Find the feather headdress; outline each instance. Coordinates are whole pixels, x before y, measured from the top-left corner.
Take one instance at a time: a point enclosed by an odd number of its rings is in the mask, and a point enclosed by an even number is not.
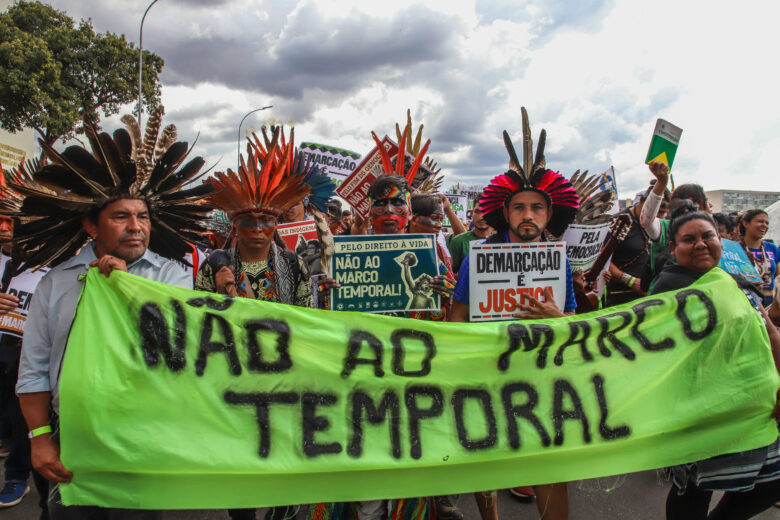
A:
[[[443,175],[440,174],[441,170],[433,159],[429,157],[425,157],[421,166],[415,174],[415,176],[409,183],[411,188],[413,185],[415,193],[437,193],[443,182]],[[423,124],[420,124],[415,138],[412,137],[412,122],[410,109],[407,109],[406,138],[405,150],[415,158],[420,154],[421,148]],[[399,144],[403,139],[403,134],[398,123],[395,126],[397,140],[398,139]],[[427,173],[424,176],[419,174],[423,172]]]
[[[90,239],[82,225],[82,217],[94,214],[106,205],[116,200],[127,198],[144,200],[149,210],[151,223],[150,250],[170,259],[182,259],[191,249],[187,242],[194,242],[205,229],[202,223],[210,208],[197,203],[201,198],[211,193],[214,188],[201,185],[193,188],[181,189],[187,184],[197,179],[205,161],[199,156],[184,163],[191,150],[186,142],[166,142],[162,146],[153,125],[159,126],[160,111],[147,128],[147,137],[159,151],[150,156],[141,173],[134,159],[140,153],[139,132],[118,129],[112,135],[97,132],[91,124],[85,121],[85,133],[90,143],[91,151],[79,146],[71,146],[61,153],[41,140],[41,145],[51,162],[39,168],[37,164],[28,162],[24,168],[17,169],[9,179],[9,188],[24,197],[16,215],[30,218],[15,229],[15,241],[27,256],[27,265],[54,266],[75,254]]]
[[[521,191],[534,191],[543,195],[551,205],[554,214],[547,225],[547,230],[554,235],[560,236],[572,221],[579,207],[579,199],[576,191],[563,176],[546,168],[544,153],[546,138],[546,130],[541,131],[535,157],[533,153],[533,146],[527,112],[523,106],[522,110],[523,140],[523,164],[521,165],[509,135],[505,130],[503,134],[504,142],[509,155],[509,171],[494,178],[482,193],[479,204],[486,222],[497,231],[507,230],[508,224],[504,216],[503,209],[513,195]]]
[[[612,192],[607,190],[600,190],[601,180],[601,175],[593,175],[589,176],[587,170],[581,173],[578,169],[570,178],[570,182],[577,192],[580,202],[580,206],[576,214],[574,222],[578,224],[594,225],[609,222],[613,216],[607,212],[613,207],[612,196]]]
[[[229,213],[232,217],[238,214],[252,211],[265,212],[279,215],[308,196],[310,206],[322,212],[327,211],[326,204],[335,192],[335,183],[318,167],[303,159],[303,153],[296,151],[294,144],[294,128],[290,132],[290,139],[287,143],[281,127],[274,127],[271,139],[263,127],[263,142],[254,133],[248,141],[246,162],[243,155],[237,172],[228,169],[227,173],[219,173],[205,181],[219,190],[208,199],[211,204]]]
[[[422,165],[427,151],[431,142],[429,138],[422,147],[420,147],[423,125],[420,125],[414,143],[412,141],[412,124],[409,110],[407,113],[407,123],[402,134],[397,123],[396,128],[398,140],[398,151],[395,164],[387,151],[375,133],[371,132],[372,137],[376,143],[381,159],[382,170],[385,175],[398,175],[404,177],[411,188],[415,183],[415,179]],[[407,152],[414,156],[414,160],[407,166],[406,153]]]

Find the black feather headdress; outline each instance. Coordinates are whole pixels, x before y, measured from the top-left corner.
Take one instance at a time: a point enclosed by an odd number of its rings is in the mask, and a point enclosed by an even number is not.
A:
[[[23,197],[14,214],[27,220],[14,230],[14,241],[25,253],[29,266],[54,266],[74,255],[90,238],[82,226],[82,218],[116,200],[127,198],[145,200],[151,219],[150,250],[166,258],[181,260],[191,249],[186,242],[198,241],[198,233],[206,231],[203,223],[211,208],[198,202],[215,190],[205,183],[192,188],[183,188],[206,173],[199,173],[205,162],[200,156],[185,162],[191,150],[187,143],[175,142],[175,127],[168,126],[158,138],[162,112],[159,108],[150,118],[143,141],[136,121],[129,115],[122,119],[130,130],[118,129],[112,135],[97,132],[90,124],[85,122],[85,132],[90,144],[91,152],[80,146],[72,146],[60,153],[46,143],[40,142],[50,162],[44,166],[30,165],[7,173],[8,188]],[[8,203],[3,211],[9,215],[13,209]]]

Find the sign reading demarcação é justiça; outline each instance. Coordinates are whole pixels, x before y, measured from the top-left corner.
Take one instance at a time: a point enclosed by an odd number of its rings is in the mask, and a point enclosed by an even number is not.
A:
[[[60,379],[61,458],[75,477],[61,488],[63,503],[151,509],[216,509],[436,495],[593,478],[685,463],[771,444],[778,434],[771,415],[779,382],[763,322],[728,274],[716,268],[691,286],[592,313],[549,320],[484,323],[442,323],[356,312],[326,311],[180,289],[115,270],[108,279],[93,269],[89,271],[69,338]]]
[[[431,290],[430,281],[439,273],[435,245],[435,234],[401,234],[397,235],[334,236],[335,250],[331,260],[331,273],[341,287],[332,292],[332,309],[337,310],[373,312],[440,310],[440,296]]]
[[[540,301],[544,301],[544,291],[549,288],[558,307],[563,310],[566,296],[566,242],[505,243],[501,244],[482,244],[475,241],[470,243],[469,278],[469,307],[470,321],[491,321],[513,319],[520,311],[516,310],[516,304],[531,304],[523,295],[530,296]]]

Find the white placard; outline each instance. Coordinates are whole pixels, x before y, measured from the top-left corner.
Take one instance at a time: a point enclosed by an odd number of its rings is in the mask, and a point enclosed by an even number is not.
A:
[[[511,243],[499,244],[481,244],[475,241],[470,243],[469,278],[469,309],[470,321],[496,321],[514,319],[517,313],[516,304],[520,303],[523,295],[529,295],[543,302],[545,288],[551,288],[554,300],[562,311],[566,298],[566,244],[562,242]],[[529,304],[526,299],[522,303]]]

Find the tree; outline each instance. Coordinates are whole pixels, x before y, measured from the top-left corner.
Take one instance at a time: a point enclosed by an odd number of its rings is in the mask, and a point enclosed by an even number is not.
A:
[[[137,99],[139,50],[123,36],[108,32],[103,34],[95,32],[90,20],[81,20],[78,25],[66,14],[40,2],[21,0],[0,15],[0,68],[5,76],[0,85],[0,123],[6,130],[14,132],[26,127],[34,128],[46,143],[52,144],[59,138],[71,138],[77,124],[84,116],[97,125],[101,111],[104,116],[116,114],[122,106]],[[159,106],[160,96],[159,76],[164,63],[163,58],[144,50],[142,91],[147,111]]]

